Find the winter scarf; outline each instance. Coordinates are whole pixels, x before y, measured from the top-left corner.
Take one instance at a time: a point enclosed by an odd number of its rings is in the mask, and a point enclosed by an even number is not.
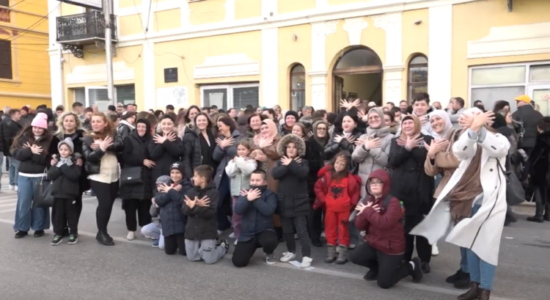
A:
[[[390,127],[386,126],[384,122],[384,116],[383,109],[381,108],[373,108],[369,110],[368,115],[369,116],[372,114],[378,114],[381,120],[381,124],[379,128],[374,128],[371,126],[367,127],[367,135],[371,137],[375,135],[379,138],[382,138],[389,134],[390,134]]]

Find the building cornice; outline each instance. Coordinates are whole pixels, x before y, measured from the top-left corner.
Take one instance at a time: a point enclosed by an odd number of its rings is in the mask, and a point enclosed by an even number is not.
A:
[[[278,14],[269,18],[260,17],[247,19],[193,26],[157,32],[151,32],[147,33],[147,41],[153,43],[187,39],[260,30],[265,29],[291,26],[336,20],[378,15],[404,11],[422,9],[445,5],[451,5],[477,1],[481,0],[374,0],[370,1],[342,5],[324,7],[296,12],[282,14]],[[138,45],[142,44],[144,40],[144,34],[135,34],[137,35],[120,36],[118,46],[122,47]],[[138,14],[141,11],[139,7],[137,9],[132,6],[132,10],[120,9],[116,13],[126,13],[122,15]],[[175,8],[175,2],[180,2],[180,0],[164,1],[163,10],[169,7]]]
[[[1,91],[0,89],[0,96],[15,97],[33,98],[42,99],[51,99],[51,94],[47,94],[29,93],[11,92]]]

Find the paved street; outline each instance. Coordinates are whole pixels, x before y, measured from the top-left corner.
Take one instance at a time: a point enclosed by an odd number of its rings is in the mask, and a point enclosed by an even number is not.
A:
[[[17,193],[7,190],[7,181],[4,175],[0,195],[0,234],[4,239],[0,246],[0,299],[6,300],[51,299],[141,299],[222,299],[226,300],[235,299],[389,299],[434,300],[455,299],[460,292],[444,282],[444,278],[456,271],[459,259],[457,248],[443,242],[440,246],[440,255],[432,259],[432,273],[425,275],[422,284],[414,284],[407,278],[390,290],[382,290],[373,283],[367,283],[361,278],[367,270],[349,263],[342,266],[323,263],[325,249],[313,248],[314,270],[308,271],[298,269],[289,264],[266,265],[260,252],[248,268],[236,269],[231,265],[230,256],[216,264],[208,266],[203,263],[192,263],[180,256],[167,256],[160,250],[150,246],[150,242],[142,237],[132,242],[125,240],[126,233],[124,217],[120,201],[116,203],[108,230],[115,239],[116,247],[101,246],[95,240],[95,197],[84,197],[84,207],[80,224],[80,236],[78,245],[70,246],[65,243],[56,247],[49,246],[52,235],[49,230],[44,238],[27,237],[20,240],[14,239],[12,227]],[[523,299],[527,300],[550,299],[550,223],[540,224],[529,223],[522,220],[504,229],[500,258],[492,299],[509,300]],[[522,213],[530,213],[532,207],[517,209]],[[285,247],[282,242],[277,250],[278,257]]]

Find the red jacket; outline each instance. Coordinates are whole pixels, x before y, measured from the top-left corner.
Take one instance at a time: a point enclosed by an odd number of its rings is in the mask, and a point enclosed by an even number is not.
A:
[[[359,200],[360,195],[361,181],[360,177],[352,174],[348,172],[348,193],[349,197],[348,201],[330,201],[330,203],[326,203],[326,196],[331,185],[331,166],[325,166],[318,171],[318,179],[314,187],[316,198],[313,207],[315,209],[325,206],[327,210],[338,212],[350,211],[355,208]]]
[[[365,208],[363,212],[356,217],[355,224],[356,228],[360,231],[367,231],[365,239],[371,247],[383,253],[391,255],[403,254],[405,250],[405,240],[404,227],[401,221],[404,215],[400,202],[397,198],[392,197],[386,209],[383,206],[383,199],[389,194],[390,188],[390,179],[388,174],[383,168],[372,172],[369,177],[369,182],[372,178],[376,178],[384,182],[383,195],[379,198],[374,199],[374,197],[370,196],[369,202],[373,202],[373,206],[378,204],[380,208],[380,212],[376,212],[372,207]]]

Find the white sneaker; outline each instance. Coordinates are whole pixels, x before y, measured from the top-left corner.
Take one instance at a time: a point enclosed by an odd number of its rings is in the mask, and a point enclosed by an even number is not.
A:
[[[133,231],[129,231],[126,238],[128,239],[126,240],[134,240],[135,238],[135,233]]]
[[[9,185],[9,190],[14,190],[15,188],[15,186],[13,185]]]
[[[303,257],[302,260],[301,264],[301,268],[307,268],[311,267],[312,259],[313,258],[307,257]]]
[[[18,186],[14,186],[14,191],[18,191]]]
[[[234,242],[234,246],[237,246],[238,242],[238,240],[235,240]]]
[[[321,238],[326,238],[326,237],[324,230],[321,234]]]
[[[437,244],[433,244],[435,245],[432,245],[432,256],[438,256],[439,254],[439,250]]]
[[[217,232],[218,236],[223,234],[223,231],[217,230]]]
[[[356,245],[354,244],[350,244],[348,247],[349,250],[352,250],[356,248]]]
[[[233,239],[235,238],[235,233],[233,232],[227,237]]]
[[[294,253],[290,252],[284,252],[282,257],[281,257],[280,261],[286,263],[294,259],[297,256]]]

